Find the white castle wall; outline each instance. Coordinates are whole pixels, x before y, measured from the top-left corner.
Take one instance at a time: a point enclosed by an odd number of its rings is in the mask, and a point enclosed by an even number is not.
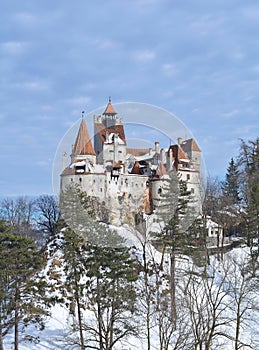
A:
[[[110,213],[109,218],[111,223],[115,225],[120,225],[124,222],[134,224],[134,213],[144,209],[144,205],[146,185],[148,178],[147,176],[140,176],[132,174],[120,174],[118,178],[111,177],[111,172],[108,171],[102,174],[91,173],[79,175],[80,174],[70,175],[63,175],[61,179],[61,191],[65,191],[66,189],[71,183],[78,184],[82,190],[86,192],[88,196],[94,196],[99,198],[100,202],[104,202],[106,207]]]

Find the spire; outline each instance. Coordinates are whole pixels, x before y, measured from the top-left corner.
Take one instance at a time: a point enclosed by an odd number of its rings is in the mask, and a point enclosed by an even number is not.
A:
[[[165,167],[162,163],[163,162],[159,162],[159,164],[156,171],[156,176],[157,174],[160,178],[161,177],[165,175],[169,175],[168,174]]]
[[[103,111],[103,115],[108,116],[114,116],[118,113],[114,110],[114,106],[113,108],[111,101],[111,97],[109,97],[109,101],[104,112]]]
[[[76,155],[96,155],[91,141],[86,123],[84,117],[84,113],[82,113],[82,118],[81,122],[77,136],[75,144],[74,144],[72,153]]]

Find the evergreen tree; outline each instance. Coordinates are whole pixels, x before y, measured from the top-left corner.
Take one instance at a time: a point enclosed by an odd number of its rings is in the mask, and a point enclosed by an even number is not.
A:
[[[86,274],[88,278],[86,284],[87,308],[93,312],[94,318],[94,323],[86,322],[85,327],[90,336],[91,348],[103,350],[112,350],[117,343],[130,335],[138,336],[133,316],[136,311],[136,288],[134,283],[137,279],[135,261],[130,257],[129,250],[124,247],[106,247],[89,245],[88,254],[85,260]]]
[[[82,280],[85,271],[83,263],[84,255],[84,246],[85,242],[82,238],[70,229],[66,229],[64,232],[63,250],[64,254],[64,266],[65,280],[63,285],[66,291],[66,298],[69,304],[69,308],[70,312],[73,316],[77,315],[77,322],[74,323],[73,327],[79,331],[80,343],[81,350],[85,350],[85,342],[83,328],[83,317],[82,313],[85,309],[84,296],[84,284]]]
[[[111,350],[118,341],[134,333],[133,323],[125,313],[133,311],[136,297],[132,282],[137,278],[134,269],[134,263],[130,257],[128,249],[123,247],[124,240],[115,232],[111,230],[104,224],[99,222],[96,217],[97,212],[94,202],[94,198],[87,196],[78,186],[70,185],[62,195],[61,216],[69,227],[64,227],[51,244],[52,255],[56,258],[52,259],[52,267],[49,273],[50,277],[56,279],[56,288],[62,291],[63,299],[59,300],[68,306],[73,319],[72,329],[80,334],[78,342],[73,335],[71,340],[72,344],[78,344],[82,350],[89,347],[105,350]],[[91,310],[94,316],[91,324],[84,318],[85,309]],[[59,256],[62,250],[62,257]]]
[[[240,202],[240,198],[239,179],[239,172],[238,167],[233,158],[230,159],[229,165],[227,169],[226,178],[222,185],[223,194],[229,198],[230,198],[232,204],[236,204]]]
[[[246,144],[242,139],[241,145],[240,156],[239,155],[240,168],[242,172],[242,192],[244,200],[245,209],[244,213],[244,217],[245,227],[247,239],[247,243],[251,250],[251,259],[254,275],[258,264],[259,250],[259,137],[254,141],[249,140]]]
[[[45,291],[46,285],[44,279],[38,274],[39,270],[43,267],[44,261],[33,241],[24,237],[12,235],[2,222],[0,237],[0,278],[1,282],[0,293],[0,311],[1,337],[5,335],[12,329],[14,330],[14,349],[18,350],[19,338],[19,326],[21,322],[25,326],[31,322],[40,324],[43,327],[44,316],[48,315],[49,300],[45,296]]]
[[[197,209],[195,207],[191,193],[187,188],[187,183],[180,178],[179,175],[173,172],[170,179],[165,179],[164,182],[163,189],[156,212],[161,221],[161,232],[156,236],[157,243],[161,245],[165,249],[169,249],[170,259],[170,285],[171,307],[171,313],[172,321],[176,323],[176,303],[175,288],[176,290],[175,282],[176,278],[175,273],[175,259],[177,251],[186,251],[186,247],[190,239],[188,232],[190,226],[197,216]]]

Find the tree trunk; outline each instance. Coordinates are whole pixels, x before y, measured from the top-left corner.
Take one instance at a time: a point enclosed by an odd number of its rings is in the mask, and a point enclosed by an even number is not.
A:
[[[170,277],[171,281],[170,282],[171,288],[170,292],[171,296],[171,318],[173,323],[175,324],[176,322],[176,309],[175,290],[175,252],[174,247],[171,247],[170,256],[170,260],[171,264],[170,269]]]
[[[240,317],[240,303],[238,303],[237,317],[236,321],[236,325],[235,340],[235,345],[234,349],[237,350],[239,350],[239,341],[240,325],[241,322]]]
[[[19,303],[19,292],[18,287],[16,284],[15,299],[15,309],[14,326],[14,350],[18,350],[19,338]]]
[[[144,272],[145,294],[147,306],[146,320],[147,334],[147,350],[150,350],[151,346],[151,342],[150,327],[150,302],[151,302],[150,298],[148,282],[148,269],[146,255],[146,245],[143,245],[143,256]]]
[[[104,350],[103,346],[102,329],[102,317],[101,306],[99,298],[99,288],[100,288],[99,284],[99,280],[97,277],[97,298],[98,320],[98,326],[99,338],[99,342],[100,350]]]
[[[77,307],[78,319],[79,328],[80,338],[81,350],[85,350],[84,339],[83,330],[82,317],[81,312],[80,301],[78,293],[78,289],[77,282],[76,283],[76,292],[75,294]]]
[[[0,302],[0,350],[4,350],[3,346],[3,342],[2,329],[2,302]]]

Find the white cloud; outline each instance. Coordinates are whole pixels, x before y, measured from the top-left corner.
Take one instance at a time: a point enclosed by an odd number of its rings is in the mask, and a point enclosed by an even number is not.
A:
[[[208,15],[201,17],[199,20],[191,22],[190,25],[191,29],[197,31],[202,35],[206,35],[213,31],[222,27],[223,27],[224,22],[224,18],[223,17],[219,17],[215,18],[214,16],[208,16]]]
[[[138,62],[141,63],[147,63],[153,61],[156,57],[156,53],[154,51],[148,50],[140,50],[142,51],[137,51],[134,53],[133,54],[133,59]]]
[[[7,41],[9,42],[5,42],[0,46],[3,52],[7,54],[13,55],[20,54],[25,52],[29,46],[29,44],[28,42],[16,41]]]
[[[222,116],[227,119],[234,117],[239,114],[240,114],[240,111],[236,109],[235,109],[233,110],[232,110],[228,112],[222,113]]]
[[[46,159],[48,160],[40,160],[35,162],[36,165],[43,168],[48,167],[49,167],[52,161],[51,159]]]
[[[87,96],[77,96],[79,97],[72,98],[67,100],[68,104],[74,106],[78,106],[78,108],[83,107],[85,107],[90,104],[91,100],[91,98]]]
[[[14,84],[16,85],[14,86],[21,87],[31,92],[35,91],[39,91],[48,90],[49,86],[49,83],[45,81],[41,80],[37,81],[29,81],[21,83]]]
[[[162,70],[165,76],[170,77],[171,77],[177,73],[177,70],[176,65],[172,64],[163,64],[162,66]]]
[[[30,13],[26,12],[19,12],[21,13],[16,13],[14,16],[15,21],[24,24],[29,25],[37,23],[38,19],[38,18]]]
[[[245,17],[247,17],[249,20],[253,20],[258,21],[259,19],[259,7],[256,3],[256,5],[248,7],[244,9],[244,13]]]

